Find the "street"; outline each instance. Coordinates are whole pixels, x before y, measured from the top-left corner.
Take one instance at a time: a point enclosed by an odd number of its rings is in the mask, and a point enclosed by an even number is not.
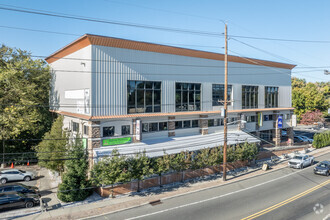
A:
[[[245,180],[201,191],[167,199],[153,206],[148,204],[143,206],[122,211],[99,216],[90,219],[191,219],[324,219],[330,212],[330,178],[313,174],[313,167],[309,166],[302,170],[296,170],[289,168],[282,169]],[[330,153],[316,158],[317,162],[330,158]]]

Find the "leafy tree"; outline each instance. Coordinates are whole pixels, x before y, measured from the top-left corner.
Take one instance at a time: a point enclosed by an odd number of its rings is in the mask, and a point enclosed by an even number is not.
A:
[[[149,175],[153,173],[153,171],[151,168],[150,163],[150,159],[147,157],[145,152],[141,153],[140,152],[136,154],[135,155],[135,156],[131,158],[128,158],[128,166],[129,172],[132,178],[133,179],[137,179],[138,181],[138,188],[137,190],[139,193],[140,189],[140,182],[144,177]]]
[[[323,114],[322,113],[320,110],[317,110],[313,111],[308,111],[302,115],[302,120],[299,122],[303,124],[309,125],[313,124],[317,122],[324,122]]]
[[[172,169],[178,172],[182,172],[182,182],[183,180],[183,171],[187,169],[191,166],[191,155],[187,150],[186,152],[182,151],[179,154],[173,155],[170,156],[171,163],[170,164],[171,169]]]
[[[2,139],[39,139],[43,136],[44,132],[50,129],[52,121],[51,114],[48,107],[49,100],[50,82],[51,74],[46,62],[40,59],[33,60],[29,52],[18,49],[11,48],[1,44],[0,49],[0,112],[0,133]],[[35,143],[25,142],[12,142],[10,148],[6,145],[6,151],[16,152],[29,151]]]
[[[67,132],[62,130],[63,122],[63,117],[59,116],[53,124],[51,130],[44,135],[43,140],[35,149],[37,151],[37,155],[39,162],[37,163],[41,166],[54,171],[60,172],[60,173],[64,171],[64,165],[65,161],[61,159],[65,158],[67,147],[68,141]]]
[[[91,171],[91,182],[95,185],[112,185],[119,182],[124,182],[128,180],[129,178],[128,173],[126,169],[127,162],[126,161],[126,157],[119,154],[118,149],[117,151],[116,149],[112,151],[111,156],[103,159],[96,164],[94,166],[92,170]]]
[[[210,149],[208,148],[203,148],[205,149],[201,149],[195,158],[195,168],[199,169],[200,168],[204,168],[210,165],[211,165],[210,162]]]
[[[248,143],[246,142],[242,145],[243,149],[243,153],[242,160],[246,160],[251,161],[257,158],[258,152],[258,148],[256,144],[254,143]]]
[[[88,155],[82,144],[81,138],[76,138],[69,148],[67,156],[68,160],[65,161],[65,170],[64,174],[62,178],[62,183],[59,185],[57,195],[60,200],[66,202],[79,201],[83,200],[89,196],[91,192],[90,187],[89,181],[87,180],[88,160]]]
[[[298,117],[299,122],[302,118],[302,115],[308,111],[314,111],[319,110],[325,113],[330,106],[330,94],[329,90],[330,86],[330,83],[308,83],[304,80],[296,78],[292,78],[292,105],[295,109],[294,112]]]
[[[170,156],[164,152],[164,155],[161,157],[156,158],[151,160],[151,165],[153,172],[159,175],[160,185],[161,186],[162,186],[161,177],[162,174],[168,172],[170,168]]]

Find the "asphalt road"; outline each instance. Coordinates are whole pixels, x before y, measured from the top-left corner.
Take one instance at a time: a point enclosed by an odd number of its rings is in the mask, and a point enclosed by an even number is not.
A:
[[[159,220],[164,219],[197,219],[256,219],[324,219],[330,212],[330,178],[313,174],[313,167],[307,167],[302,170],[296,170],[289,168],[285,168],[256,177],[234,183],[223,185],[218,187],[163,200],[157,205],[146,205],[122,211],[91,218],[89,219],[155,219]],[[330,159],[330,153],[317,158],[318,161]]]

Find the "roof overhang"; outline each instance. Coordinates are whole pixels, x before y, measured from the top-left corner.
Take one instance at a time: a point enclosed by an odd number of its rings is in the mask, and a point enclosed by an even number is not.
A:
[[[163,113],[148,113],[132,114],[120,115],[98,116],[92,116],[75,113],[73,113],[62,111],[51,111],[62,115],[67,116],[79,118],[87,120],[94,120],[115,119],[136,118],[158,117],[182,116],[198,115],[221,114],[221,111],[199,111],[185,112]],[[286,108],[275,108],[253,109],[246,109],[232,110],[228,110],[228,113],[240,113],[259,112],[280,111],[290,110],[294,110],[294,108],[290,107]]]
[[[145,42],[128,40],[119,38],[110,37],[88,34],[86,34],[81,37],[59,50],[49,56],[45,59],[49,64],[85,47],[89,45],[95,45],[136,50],[152,52],[184,56],[200,58],[216,60],[224,61],[224,54],[203,51],[170,46]],[[287,69],[293,69],[296,65],[284,63],[263,60],[229,55],[228,57],[228,61],[231,62],[241,63],[255,65],[273,67]]]

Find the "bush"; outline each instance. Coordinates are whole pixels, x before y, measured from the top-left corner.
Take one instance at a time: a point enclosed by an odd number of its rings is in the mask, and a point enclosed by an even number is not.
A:
[[[314,135],[313,144],[312,143],[313,147],[314,147],[318,149],[318,148],[322,148],[330,145],[330,131],[325,131],[325,132],[317,134]]]

